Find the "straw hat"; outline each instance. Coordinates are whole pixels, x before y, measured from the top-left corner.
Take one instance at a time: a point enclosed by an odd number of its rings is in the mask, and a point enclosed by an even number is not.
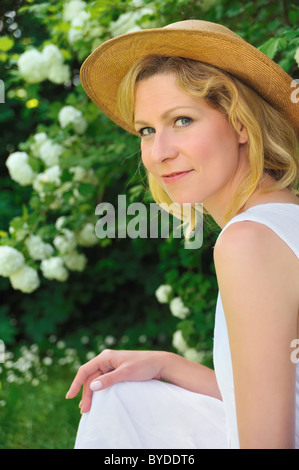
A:
[[[296,83],[284,70],[260,51],[224,26],[200,20],[185,20],[161,28],[149,29],[125,34],[109,40],[105,42],[92,52],[83,63],[80,72],[81,83],[87,94],[96,105],[112,120],[121,127],[136,135],[135,129],[123,120],[118,110],[117,103],[117,93],[120,82],[129,70],[138,60],[147,55],[154,54],[165,56],[179,56],[204,62],[218,67],[232,74],[256,90],[262,97],[276,108],[284,112],[299,134],[299,104],[292,97]]]

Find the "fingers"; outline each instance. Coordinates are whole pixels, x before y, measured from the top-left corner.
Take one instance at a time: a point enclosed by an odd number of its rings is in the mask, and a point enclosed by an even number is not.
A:
[[[99,361],[97,356],[90,361],[79,368],[77,373],[66,395],[66,398],[74,398],[79,392],[82,386],[87,380],[90,377],[95,375],[93,374],[98,374],[102,372],[99,366]]]
[[[98,372],[96,372],[96,373],[89,377],[87,381],[85,382],[83,386],[82,399],[80,404],[81,412],[82,413],[88,412],[91,406],[93,392],[91,388],[90,387],[91,382],[95,380],[98,376]]]
[[[93,392],[105,389],[117,383],[128,379],[125,371],[126,367],[121,368],[117,369],[102,375],[94,374],[84,383],[81,404],[81,413],[89,412],[91,404]]]
[[[93,392],[94,391],[102,390],[111,386],[119,382],[121,382],[125,380],[129,380],[125,372],[125,367],[119,367],[119,368],[105,374],[99,376],[93,379],[90,383],[90,388]]]

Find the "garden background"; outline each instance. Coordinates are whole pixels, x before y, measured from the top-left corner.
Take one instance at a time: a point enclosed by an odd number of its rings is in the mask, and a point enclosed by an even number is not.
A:
[[[80,65],[93,49],[107,39],[129,31],[160,26],[180,20],[194,18],[218,22],[230,28],[270,56],[295,78],[299,77],[299,9],[293,1],[261,0],[240,2],[232,0],[100,0],[72,1],[0,0],[0,119],[1,123],[0,172],[0,348],[0,448],[19,449],[72,449],[80,416],[78,406],[79,399],[65,400],[65,394],[79,365],[106,348],[147,349],[168,349],[212,367],[213,326],[217,289],[212,258],[214,244],[220,229],[211,221],[204,219],[204,244],[199,250],[186,250],[183,238],[96,238],[94,231],[98,218],[95,214],[96,205],[104,201],[117,206],[117,195],[126,194],[127,205],[133,202],[152,203],[140,158],[138,140],[110,122],[85,95],[79,80]]]

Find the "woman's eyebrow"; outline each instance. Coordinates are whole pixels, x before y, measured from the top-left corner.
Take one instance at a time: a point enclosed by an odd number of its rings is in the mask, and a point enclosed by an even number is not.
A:
[[[178,105],[169,109],[162,114],[161,117],[162,120],[166,120],[169,116],[172,113],[180,109],[195,109],[195,107],[193,106]],[[141,120],[138,120],[134,121],[135,126],[136,125],[147,125],[149,124],[145,121]]]

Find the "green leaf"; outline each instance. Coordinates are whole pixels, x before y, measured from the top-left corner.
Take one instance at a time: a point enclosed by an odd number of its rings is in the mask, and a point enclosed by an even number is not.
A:
[[[270,39],[263,44],[263,45],[259,47],[260,51],[267,55],[270,59],[273,59],[275,56],[279,48],[280,38],[270,38]]]

